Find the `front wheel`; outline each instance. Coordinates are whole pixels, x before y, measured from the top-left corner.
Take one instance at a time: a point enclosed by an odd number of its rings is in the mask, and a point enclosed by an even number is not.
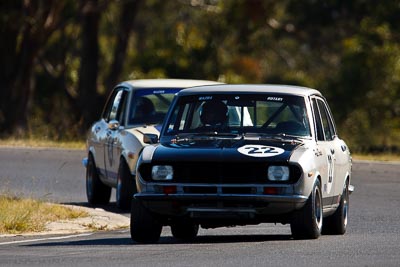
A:
[[[87,167],[86,172],[86,190],[88,202],[93,205],[102,204],[108,204],[110,200],[111,192],[111,188],[102,183],[99,177],[94,159],[92,155],[93,154],[89,154]]]
[[[320,181],[317,179],[315,183],[311,194],[303,208],[295,212],[294,217],[290,223],[292,235],[295,239],[317,239],[321,234],[323,219],[322,202],[322,198]]]
[[[120,163],[118,173],[117,182],[116,197],[116,201],[117,207],[123,210],[129,210],[130,208],[133,196],[135,190],[134,189],[135,186],[133,177],[130,172],[130,170],[125,160],[121,160]]]
[[[194,223],[190,221],[185,222],[183,221],[175,221],[171,226],[171,231],[173,236],[177,239],[183,240],[184,241],[188,241],[192,240],[197,236],[199,228],[199,225]]]
[[[339,207],[337,209],[334,214],[324,219],[324,221],[323,234],[340,235],[346,234],[345,233],[347,228],[348,219],[349,201],[349,184],[347,181],[344,186],[342,195],[340,201]]]
[[[161,234],[162,228],[162,224],[159,223],[151,212],[146,209],[141,202],[133,198],[131,206],[131,216],[130,227],[131,239],[137,242],[142,243],[156,243],[159,239]]]

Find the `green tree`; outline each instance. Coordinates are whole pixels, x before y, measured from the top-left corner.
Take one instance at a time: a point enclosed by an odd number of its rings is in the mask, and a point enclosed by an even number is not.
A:
[[[0,41],[0,83],[1,89],[0,122],[0,131],[9,133],[12,132],[23,133],[27,127],[27,119],[31,102],[34,92],[34,87],[32,83],[34,67],[38,55],[49,37],[54,31],[60,27],[61,10],[63,9],[65,2],[61,1],[46,1],[2,1],[0,5],[0,16],[1,22]]]

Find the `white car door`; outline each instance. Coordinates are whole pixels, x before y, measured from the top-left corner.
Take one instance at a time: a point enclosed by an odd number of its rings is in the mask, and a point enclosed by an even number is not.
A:
[[[325,134],[330,144],[330,148],[332,155],[334,172],[333,173],[333,181],[331,190],[333,198],[333,205],[341,199],[337,197],[342,194],[345,180],[348,173],[350,161],[349,157],[349,153],[346,143],[338,137],[335,126],[333,118],[328,105],[323,99],[318,99],[318,104],[321,114],[322,122],[324,129]]]
[[[338,148],[337,146],[335,129],[325,102],[322,98],[318,97],[312,97],[312,103],[313,109],[316,126],[317,138],[317,142],[318,148],[321,154],[322,160],[322,165],[320,166],[320,170],[322,181],[322,185],[323,199],[324,205],[331,205],[334,199],[334,196],[337,194],[334,189],[334,183],[337,178],[337,174],[336,155]]]
[[[112,184],[116,184],[120,155],[120,146],[119,137],[120,133],[123,129],[123,117],[125,113],[124,111],[127,95],[127,91],[122,87],[116,89],[117,91],[114,97],[113,102],[107,122],[108,122],[108,128],[106,134],[106,139],[104,145],[104,161],[106,172],[108,182]]]

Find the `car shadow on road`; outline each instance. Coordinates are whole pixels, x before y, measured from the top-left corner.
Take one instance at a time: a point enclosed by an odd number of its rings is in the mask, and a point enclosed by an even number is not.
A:
[[[244,243],[259,242],[282,241],[287,241],[292,239],[292,235],[219,235],[221,236],[215,235],[202,235],[197,237],[193,240],[188,242],[184,242],[176,239],[172,237],[161,237],[158,244],[206,244],[227,243]]]
[[[138,243],[134,241],[132,241],[130,237],[102,237],[96,238],[95,234],[87,237],[89,239],[79,240],[60,240],[48,242],[42,242],[38,244],[28,244],[22,246],[31,247],[39,247],[72,246],[152,246],[175,245],[192,245],[201,244],[236,243],[270,242],[277,241],[288,241],[292,240],[291,235],[224,235],[218,236],[214,235],[210,236],[210,235],[197,236],[194,240],[185,242],[178,240],[171,236],[162,236],[157,243],[147,244]],[[112,235],[112,232],[108,233]]]
[[[111,245],[115,246],[122,245],[120,246],[129,245],[157,245],[180,244],[204,244],[227,243],[243,243],[260,242],[283,241],[287,241],[292,240],[292,236],[289,234],[282,234],[248,235],[250,234],[240,235],[199,235],[194,240],[188,241],[181,241],[169,235],[161,236],[158,243],[154,244],[143,244],[132,241],[129,235],[129,230],[123,232],[116,230],[117,231],[102,232],[98,232],[90,236],[83,240],[67,240],[53,241],[45,243],[25,245],[28,246],[106,246]],[[86,202],[69,202],[64,204],[84,207],[104,209],[106,211],[130,217],[130,211],[122,210],[118,208],[114,202],[107,205],[98,205],[94,206]],[[97,234],[103,235],[103,233],[113,235],[115,232],[116,237],[106,238],[99,236],[96,239]],[[123,234],[129,237],[117,237]]]

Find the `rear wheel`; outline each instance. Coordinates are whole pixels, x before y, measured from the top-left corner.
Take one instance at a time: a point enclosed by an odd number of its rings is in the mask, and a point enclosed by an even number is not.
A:
[[[86,172],[86,190],[88,202],[93,205],[102,204],[108,204],[110,200],[111,192],[111,188],[102,183],[99,177],[93,156],[89,154],[87,167]]]
[[[159,239],[161,234],[162,228],[162,224],[159,223],[151,212],[146,209],[141,202],[133,198],[131,206],[131,214],[130,231],[132,240],[142,243],[156,243]]]
[[[171,226],[171,230],[172,234],[175,238],[180,239],[185,241],[189,241],[194,239],[197,236],[199,228],[199,225],[194,223],[190,221],[184,222],[186,221],[176,221],[178,222],[174,222]]]
[[[314,185],[312,192],[305,205],[301,210],[295,212],[294,217],[291,223],[290,223],[292,234],[295,239],[317,239],[321,234],[323,218],[322,203],[322,198],[320,181],[317,179]]]
[[[130,172],[129,166],[127,164],[125,160],[121,159],[118,172],[117,184],[116,195],[116,203],[118,208],[125,210],[129,210],[131,205],[132,200],[135,186],[133,177]]]
[[[323,235],[324,234],[338,235],[342,235],[346,232],[348,219],[349,201],[349,185],[347,181],[344,186],[342,195],[340,201],[339,207],[337,209],[334,214],[324,219]]]

